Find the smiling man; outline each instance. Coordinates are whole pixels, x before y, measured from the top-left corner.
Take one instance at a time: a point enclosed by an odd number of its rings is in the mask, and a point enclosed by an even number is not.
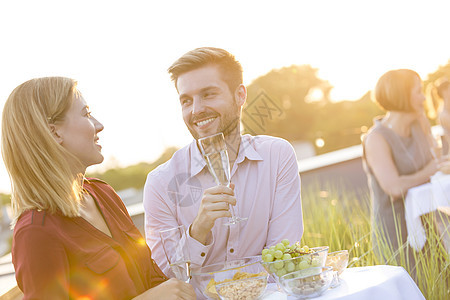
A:
[[[293,242],[301,240],[303,229],[299,173],[295,155],[292,146],[283,139],[266,136],[241,135],[240,125],[241,111],[247,96],[246,88],[243,84],[241,64],[232,55],[223,49],[205,47],[195,49],[183,55],[168,70],[178,92],[184,122],[194,139],[190,144],[177,151],[170,160],[153,171],[148,175],[144,191],[145,225],[147,242],[151,248],[154,259],[167,275],[173,275],[170,271],[159,237],[159,231],[185,224],[187,234],[192,266],[201,266],[260,254],[263,248],[277,243],[286,238]],[[216,185],[197,144],[197,139],[222,132],[226,140],[231,170],[231,187]],[[229,226],[224,226],[230,216],[229,205],[233,205],[235,214],[248,220]]]

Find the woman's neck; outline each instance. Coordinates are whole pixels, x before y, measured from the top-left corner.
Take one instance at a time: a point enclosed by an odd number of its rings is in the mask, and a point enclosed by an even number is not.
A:
[[[402,136],[409,136],[411,132],[411,125],[418,117],[417,113],[403,112],[388,112],[383,119],[382,124],[387,127],[391,129],[399,135]]]

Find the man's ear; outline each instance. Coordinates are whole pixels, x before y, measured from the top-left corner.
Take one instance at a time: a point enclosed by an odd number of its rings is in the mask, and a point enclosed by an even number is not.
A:
[[[244,105],[247,97],[247,92],[246,87],[242,84],[241,84],[236,88],[235,93],[235,97],[238,105],[241,107]]]
[[[61,145],[63,141],[62,137],[59,135],[57,126],[54,124],[49,124],[49,127],[52,135],[56,141],[57,143]]]

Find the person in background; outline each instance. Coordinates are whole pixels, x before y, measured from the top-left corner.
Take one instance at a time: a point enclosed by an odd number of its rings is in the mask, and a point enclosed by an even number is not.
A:
[[[84,177],[86,167],[103,162],[98,134],[103,130],[103,125],[93,117],[84,99],[76,87],[77,83],[72,79],[61,77],[36,78],[21,84],[11,93],[3,109],[1,145],[3,158],[12,183],[12,193],[11,202],[14,215],[13,226],[12,259],[18,285],[27,299],[195,299],[195,293],[190,285],[175,279],[168,280],[151,258],[151,253],[139,231],[134,225],[121,199],[109,185],[98,179]]]
[[[442,127],[444,132],[443,139],[443,144],[444,154],[449,154],[450,130],[450,81],[446,78],[441,78],[432,84],[431,94],[432,102],[436,104],[439,123]]]
[[[373,245],[375,252],[385,263],[388,258],[379,243],[380,239],[391,245],[393,251],[397,251],[407,240],[407,233],[405,217],[404,201],[408,189],[428,182],[431,176],[439,170],[439,161],[433,158],[431,128],[424,112],[424,105],[425,97],[422,91],[422,83],[418,74],[412,70],[404,69],[388,71],[379,79],[374,91],[375,101],[388,112],[380,118],[376,118],[373,126],[363,140],[363,161],[365,170],[367,174],[371,197],[373,237]],[[411,265],[413,265],[414,259],[411,251],[407,249]]]
[[[168,70],[178,92],[183,119],[194,140],[188,145],[176,152],[170,160],[149,173],[144,190],[145,228],[147,241],[157,262],[166,273],[169,269],[158,234],[161,230],[183,225],[187,228],[192,266],[202,266],[260,254],[263,248],[279,243],[284,239],[288,239],[292,242],[300,241],[303,231],[299,170],[293,147],[283,139],[266,136],[241,135],[240,121],[242,108],[246,100],[247,94],[246,88],[243,84],[241,64],[226,50],[210,47],[203,47],[189,51],[172,64]],[[227,146],[231,169],[231,187],[217,186],[198,147],[197,139],[223,132]],[[229,205],[233,205],[236,216],[249,219],[230,226],[224,226],[230,216]]]

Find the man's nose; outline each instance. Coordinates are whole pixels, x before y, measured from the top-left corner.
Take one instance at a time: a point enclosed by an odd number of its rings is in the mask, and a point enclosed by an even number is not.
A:
[[[199,97],[194,97],[193,101],[193,105],[192,114],[195,115],[201,113],[205,110],[205,107],[203,102],[201,98]]]

